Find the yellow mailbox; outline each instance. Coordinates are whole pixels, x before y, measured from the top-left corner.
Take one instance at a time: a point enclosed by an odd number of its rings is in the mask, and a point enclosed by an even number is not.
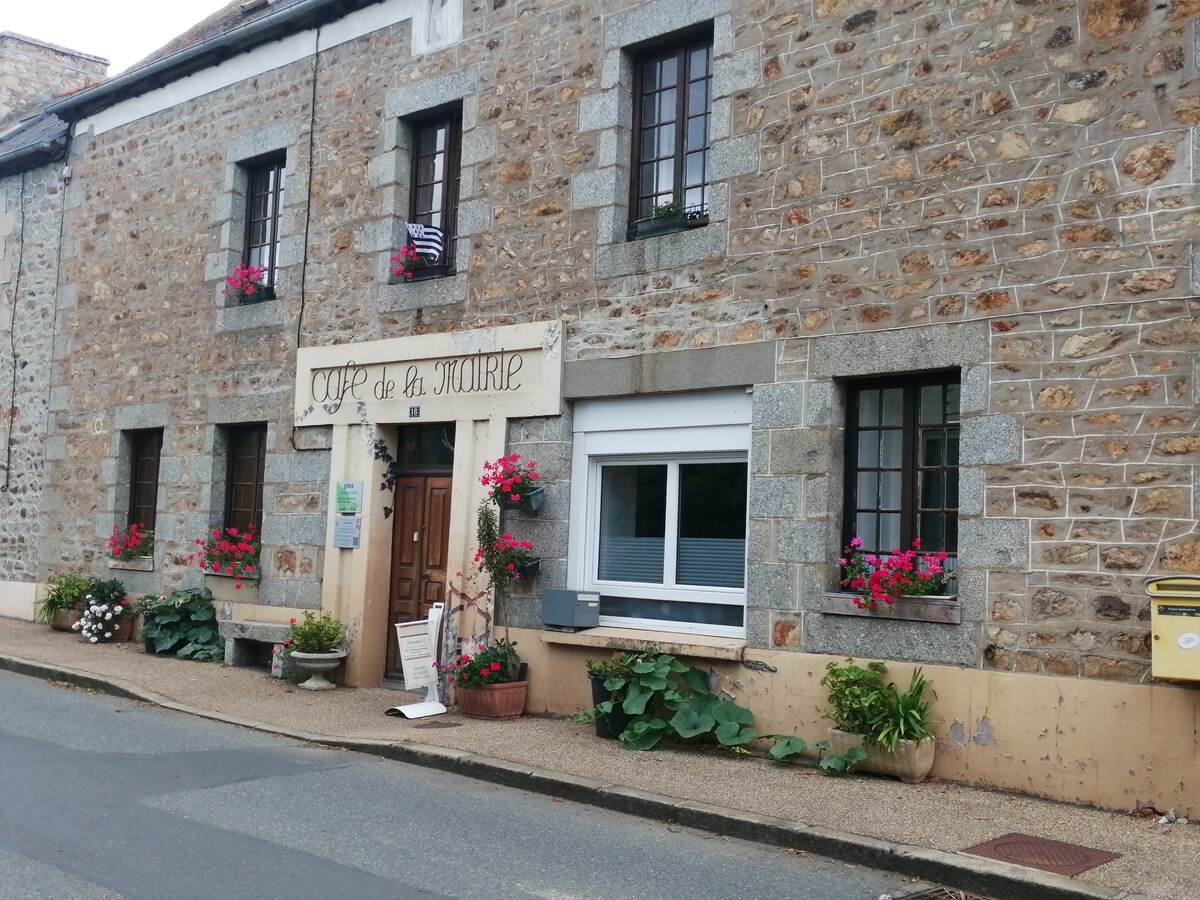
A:
[[[1156,678],[1200,681],[1200,576],[1166,576],[1149,579],[1144,583],[1145,591],[1151,599],[1152,661],[1152,675]]]

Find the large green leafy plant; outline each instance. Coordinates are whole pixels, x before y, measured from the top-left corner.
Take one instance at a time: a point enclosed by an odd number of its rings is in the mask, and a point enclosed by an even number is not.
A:
[[[220,637],[211,593],[206,588],[190,588],[173,592],[169,595],[142,601],[141,608],[144,615],[144,623],[141,634],[143,639],[155,653],[173,652],[178,658],[213,661],[224,659],[224,642]]]
[[[729,749],[742,749],[757,736],[751,711],[712,691],[707,674],[682,662],[675,657],[652,648],[644,651],[621,654],[615,671],[603,684],[613,695],[613,699],[602,703],[573,718],[578,721],[610,713],[619,702],[624,712],[633,717],[628,728],[619,736],[622,743],[630,749],[649,750],[668,737],[687,742],[714,742]]]

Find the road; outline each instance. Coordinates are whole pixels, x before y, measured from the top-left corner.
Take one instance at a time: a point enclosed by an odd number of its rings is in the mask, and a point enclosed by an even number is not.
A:
[[[382,759],[319,747],[0,671],[0,900],[185,900],[189,898],[279,900],[416,900],[420,898],[487,898],[491,900],[647,900],[663,898],[788,898],[792,900],[874,900],[884,893],[900,896],[924,888],[896,876],[628,816]]]

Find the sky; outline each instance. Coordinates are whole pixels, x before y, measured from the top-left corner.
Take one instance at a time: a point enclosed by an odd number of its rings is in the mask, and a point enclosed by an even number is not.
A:
[[[227,5],[228,0],[89,0],[0,0],[0,31],[8,31],[110,60],[109,76],[117,74],[151,53],[213,12]]]

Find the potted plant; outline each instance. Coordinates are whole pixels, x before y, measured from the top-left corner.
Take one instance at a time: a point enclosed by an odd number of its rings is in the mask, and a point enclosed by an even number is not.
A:
[[[129,641],[132,635],[134,610],[126,598],[126,591],[118,579],[93,583],[76,608],[76,617],[72,627],[91,643]]]
[[[477,644],[475,656],[463,653],[457,661],[437,665],[438,670],[455,689],[460,712],[469,717],[497,719],[518,717],[522,714],[526,700],[528,683],[523,676],[523,664],[515,649],[515,642],[497,638],[492,645]]]
[[[821,612],[848,615],[874,615],[885,613],[895,619],[957,623],[961,622],[961,607],[955,598],[945,593],[956,574],[946,568],[947,554],[943,551],[922,554],[920,540],[914,540],[912,548],[907,550],[894,549],[887,554],[865,553],[861,538],[854,537],[838,561],[841,567],[840,585],[847,593],[823,593],[821,599]]]
[[[126,530],[115,524],[107,543],[108,555],[111,562],[131,564],[123,567],[151,570],[154,547],[154,532],[143,530],[143,525],[139,523],[131,523]],[[141,567],[138,563],[145,563]]]
[[[935,753],[935,742],[930,728],[938,721],[932,716],[933,693],[920,668],[913,672],[908,689],[901,694],[893,682],[885,683],[886,666],[879,662],[869,662],[866,667],[856,666],[851,658],[844,665],[829,662],[821,684],[829,689],[830,708],[824,715],[835,724],[829,731],[829,744],[833,753],[840,755],[857,746],[867,754],[858,764],[862,769],[879,774],[892,775],[907,783],[920,783],[932,769]]]
[[[266,273],[266,269],[243,263],[236,266],[232,274],[226,277],[226,286],[221,292],[239,305],[251,304],[271,299],[275,296],[273,289],[263,283]]]
[[[198,550],[188,557],[189,562],[195,562],[205,574],[207,585],[221,601],[231,599],[227,591],[221,591],[219,580],[208,580],[214,576],[232,580],[234,591],[242,590],[247,583],[254,585],[258,580],[261,545],[252,525],[244,530],[232,527],[212,530],[208,537],[195,539]]]
[[[649,648],[645,650],[621,654],[622,666],[613,669],[603,685],[614,697],[613,706],[602,703],[571,718],[572,722],[592,719],[616,710],[616,698],[621,697],[620,710],[630,717],[629,725],[618,735],[624,747],[636,750],[650,750],[666,737],[687,742],[713,744],[736,751],[744,750],[757,736],[752,712],[726,697],[714,693],[707,673],[686,664],[670,654]]]
[[[162,596],[149,595],[139,599],[136,605],[143,617],[141,635],[146,653],[154,654],[171,653],[183,659],[219,660],[224,658],[224,642],[219,636],[215,611],[212,605],[212,593],[204,588],[187,588]]]
[[[336,668],[346,656],[347,629],[344,624],[323,610],[319,616],[310,611],[304,611],[301,622],[294,618],[290,620],[290,627],[279,652],[281,661],[290,657],[298,671],[310,676],[298,686],[308,690],[332,690],[337,686],[326,679],[325,674]]]
[[[523,509],[536,512],[544,505],[544,488],[537,484],[540,477],[535,460],[522,461],[520,454],[512,454],[483,464],[484,472],[479,481],[487,491],[488,497],[501,509]]]
[[[631,675],[629,664],[637,658],[635,654],[621,652],[609,657],[600,659],[588,658],[585,662],[591,688],[596,736],[616,740],[628,727],[632,717],[621,708],[625,694],[624,689]]]
[[[48,623],[53,630],[66,631],[71,630],[72,623],[71,619],[73,611],[78,607],[94,582],[90,579],[78,573],[68,572],[51,579],[44,595],[34,603],[34,621]]]
[[[439,258],[420,254],[413,243],[408,243],[395,254],[390,257],[391,266],[390,271],[393,276],[405,282],[447,276],[449,266]]]

